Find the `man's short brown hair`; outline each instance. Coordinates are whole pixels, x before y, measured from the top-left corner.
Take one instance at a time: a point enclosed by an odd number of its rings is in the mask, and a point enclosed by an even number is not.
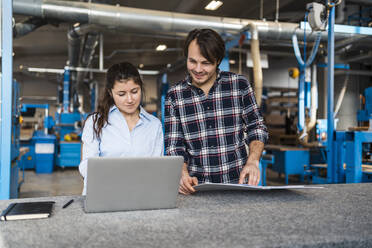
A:
[[[190,31],[186,39],[184,46],[184,55],[188,58],[188,49],[191,42],[196,39],[196,41],[200,49],[202,56],[206,58],[209,62],[213,63],[217,63],[217,67],[220,64],[225,55],[225,44],[223,40],[219,34],[215,31],[211,29],[195,29]]]

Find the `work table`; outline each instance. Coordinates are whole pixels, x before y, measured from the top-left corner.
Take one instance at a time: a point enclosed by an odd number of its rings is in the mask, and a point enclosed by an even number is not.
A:
[[[12,202],[50,200],[56,201],[52,216],[47,219],[0,222],[0,247],[107,247],[372,247],[372,184],[349,184],[327,185],[322,189],[308,189],[294,190],[202,192],[187,196],[179,195],[176,209],[100,213],[83,213],[84,196],[69,196],[7,200],[0,201],[0,210],[4,209]],[[75,200],[68,208],[61,208],[70,198]]]

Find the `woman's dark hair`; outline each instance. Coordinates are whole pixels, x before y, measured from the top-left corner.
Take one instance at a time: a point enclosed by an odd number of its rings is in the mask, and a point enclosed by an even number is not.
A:
[[[106,82],[104,90],[97,107],[97,111],[93,113],[88,116],[93,115],[93,126],[94,132],[97,138],[99,139],[102,132],[102,128],[108,123],[108,117],[110,108],[114,105],[114,102],[111,91],[113,89],[115,82],[125,82],[129,80],[133,80],[136,84],[140,86],[142,94],[144,94],[143,83],[137,68],[128,62],[124,62],[115,64],[110,67],[107,72],[106,78]]]
[[[188,58],[188,52],[189,46],[192,41],[196,39],[196,41],[200,49],[202,56],[206,58],[209,62],[214,63],[216,62],[218,67],[225,55],[225,43],[221,37],[218,33],[211,29],[195,29],[190,31],[186,39],[184,46],[184,55]]]

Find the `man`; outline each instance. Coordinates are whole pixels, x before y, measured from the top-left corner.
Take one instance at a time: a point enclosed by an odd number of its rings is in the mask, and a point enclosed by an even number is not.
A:
[[[252,87],[244,76],[228,72],[220,71],[218,67],[225,54],[225,47],[224,42],[218,33],[210,29],[195,29],[189,33],[184,46],[184,53],[187,59],[187,66],[188,74],[185,79],[174,86],[168,91],[165,109],[165,138],[166,154],[172,156],[184,156],[184,163],[180,182],[179,193],[188,194],[195,192],[193,187],[199,183],[211,182],[216,183],[245,183],[248,177],[248,184],[257,185],[260,179],[259,162],[265,143],[268,138],[267,130],[257,105]],[[249,157],[246,153],[245,143],[249,145]]]

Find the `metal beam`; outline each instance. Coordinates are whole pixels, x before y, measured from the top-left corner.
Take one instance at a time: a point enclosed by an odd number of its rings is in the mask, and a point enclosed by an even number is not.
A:
[[[354,26],[347,25],[335,24],[333,30],[334,28],[334,33],[344,34],[359,35],[372,35],[372,28],[368,27]],[[307,22],[301,22],[300,27],[302,30],[306,28],[306,30],[312,30],[310,24]],[[350,38],[354,37],[355,36],[350,36]],[[355,37],[356,38],[359,36]]]
[[[344,75],[346,74],[360,76],[366,76],[371,77],[372,75],[372,71],[360,70],[339,70],[335,72],[335,76],[338,75]]]
[[[334,161],[334,144],[333,140],[334,136],[334,115],[333,111],[334,107],[334,46],[335,42],[334,29],[335,23],[334,25],[335,19],[335,7],[331,7],[328,22],[328,77],[327,81],[328,81],[327,91],[328,97],[327,95],[328,100],[327,111],[327,165],[328,163],[327,172],[327,183],[334,183],[336,179],[336,165]]]
[[[10,199],[10,182],[11,174],[10,176],[11,166],[11,131],[12,109],[12,62],[13,64],[12,52],[12,0],[0,0],[1,6],[1,51],[2,64],[1,87],[1,110],[0,127],[1,131],[0,136],[1,140],[0,145],[0,199]]]
[[[351,56],[349,57],[343,58],[344,61],[349,62],[355,62],[363,60],[372,58],[372,51],[369,51],[369,52],[362,54],[364,53],[355,56]]]
[[[276,6],[272,0],[270,0],[270,4],[266,3],[268,2],[268,0],[264,0],[263,14],[263,18],[265,18],[274,13],[275,13],[276,9]],[[256,13],[260,13],[260,5],[256,5],[259,7],[255,8],[248,8],[244,9],[245,10],[240,13],[240,16],[251,16]],[[280,0],[279,5],[279,10],[284,7],[293,2],[295,0]],[[279,17],[280,19],[280,15],[279,13]],[[275,16],[271,16],[269,17],[273,17]]]
[[[106,73],[108,69],[85,68],[87,67],[72,67],[66,66],[65,69],[44,68],[39,68],[29,67],[26,69],[30,72],[49,73],[62,74],[66,71],[65,70],[81,72],[87,72],[102,73]],[[138,70],[141,75],[158,75],[159,73],[159,71],[155,70],[140,70],[141,69]]]
[[[361,5],[372,5],[372,1],[370,0],[348,0],[348,3],[353,3]]]

